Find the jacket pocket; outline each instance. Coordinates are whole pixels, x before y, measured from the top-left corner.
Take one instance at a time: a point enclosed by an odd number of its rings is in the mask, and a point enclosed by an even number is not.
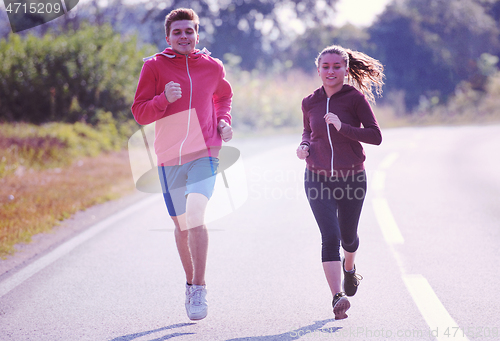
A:
[[[339,168],[343,169],[347,168],[351,168],[355,165],[362,164],[366,159],[364,151],[360,143],[358,142],[348,142],[344,143],[339,143],[334,145],[334,168]]]

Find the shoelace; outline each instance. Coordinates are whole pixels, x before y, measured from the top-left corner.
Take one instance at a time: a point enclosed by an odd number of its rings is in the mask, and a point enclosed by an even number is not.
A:
[[[339,292],[335,294],[334,299],[337,299],[345,296],[347,295],[343,292]]]
[[[201,288],[199,289],[195,289],[190,293],[190,297],[193,305],[201,305],[202,302],[201,301],[202,290]]]
[[[355,273],[352,276],[353,280],[353,284],[354,286],[358,286],[360,282],[363,278],[363,276],[359,274]]]
[[[332,305],[335,306],[341,298],[346,296],[347,295],[343,292],[339,292],[337,293],[336,293],[333,299]]]

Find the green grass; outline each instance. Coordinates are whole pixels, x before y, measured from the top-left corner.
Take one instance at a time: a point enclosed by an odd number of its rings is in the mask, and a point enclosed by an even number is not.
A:
[[[126,151],[120,152],[107,152],[95,157],[84,157],[65,167],[35,171],[28,170],[0,179],[0,259],[15,252],[14,245],[20,243],[28,243],[33,235],[43,232],[48,232],[62,220],[68,218],[78,211],[83,210],[96,204],[115,199],[133,190],[134,186]]]
[[[54,123],[38,126],[22,123],[0,124],[0,257],[4,257],[14,252],[14,245],[18,243],[28,243],[35,234],[49,231],[61,220],[68,218],[76,212],[101,202],[114,199],[134,189],[127,152],[123,149],[136,124],[131,122],[117,126],[110,114],[102,114],[100,123],[95,127],[82,123],[68,124]]]
[[[39,126],[24,123],[0,124],[0,179],[13,174],[17,171],[27,169],[40,170],[67,166],[71,164],[75,158],[85,156],[96,156],[102,152],[117,151],[125,147],[128,138],[137,126],[132,121],[122,124],[118,127],[110,113],[101,113],[99,123],[96,127],[83,123],[68,124],[64,123],[51,123]]]

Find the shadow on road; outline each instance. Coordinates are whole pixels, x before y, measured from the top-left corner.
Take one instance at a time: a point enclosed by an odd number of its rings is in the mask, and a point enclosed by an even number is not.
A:
[[[176,328],[186,327],[187,326],[193,325],[196,323],[180,323],[149,331],[141,332],[118,337],[111,340],[112,341],[131,341],[138,338],[155,333],[156,333]],[[195,334],[196,333],[172,333],[149,341],[161,341],[170,339],[179,336]]]
[[[330,322],[335,321],[334,319],[326,319],[328,320],[317,321],[313,324],[307,326],[292,330],[288,332],[276,335],[258,336],[238,338],[226,340],[227,341],[242,341],[246,340],[251,341],[276,341],[274,340],[283,341],[288,341],[297,340],[304,336],[318,334],[332,334],[336,332],[342,328],[338,327],[327,328],[323,329],[323,326]]]

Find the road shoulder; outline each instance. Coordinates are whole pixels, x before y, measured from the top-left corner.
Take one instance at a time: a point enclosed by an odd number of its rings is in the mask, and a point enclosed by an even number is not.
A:
[[[110,216],[116,213],[149,196],[151,194],[142,193],[138,191],[134,191],[133,193],[118,199],[93,206],[83,211],[79,211],[70,218],[63,221],[49,232],[35,235],[30,243],[20,243],[15,246],[15,254],[9,256],[5,259],[0,259],[0,282],[29,264],[33,262],[75,236]]]

